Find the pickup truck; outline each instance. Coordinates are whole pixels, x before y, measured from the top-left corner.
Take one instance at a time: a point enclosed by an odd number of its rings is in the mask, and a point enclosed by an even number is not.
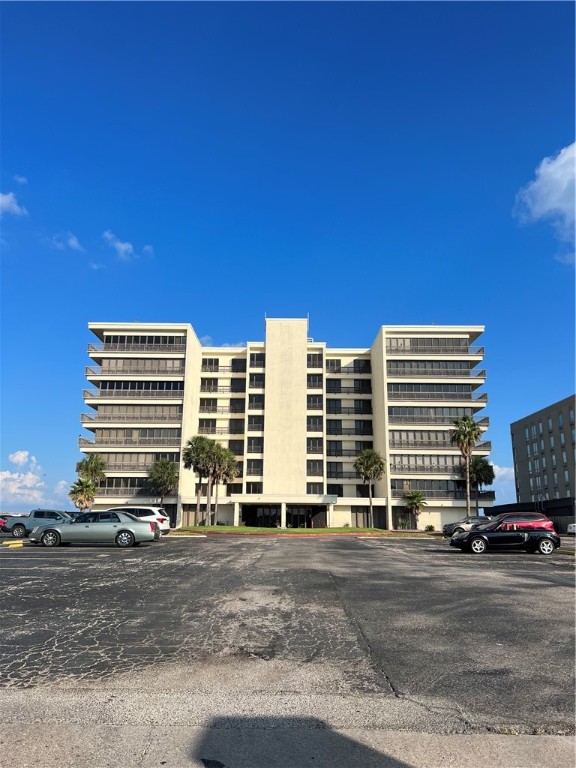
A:
[[[28,536],[34,527],[38,526],[47,525],[51,523],[63,523],[70,522],[73,518],[69,513],[58,510],[34,509],[28,515],[18,516],[5,516],[5,522],[1,530],[5,533],[9,533],[15,538],[23,538]]]

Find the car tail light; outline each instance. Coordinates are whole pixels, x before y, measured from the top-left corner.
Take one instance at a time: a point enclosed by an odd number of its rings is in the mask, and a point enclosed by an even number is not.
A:
[[[153,533],[155,530],[155,524],[151,522],[149,522],[150,528],[150,529]]]
[[[167,518],[163,517],[158,517],[160,518],[157,518],[158,523],[162,523],[166,522]]]

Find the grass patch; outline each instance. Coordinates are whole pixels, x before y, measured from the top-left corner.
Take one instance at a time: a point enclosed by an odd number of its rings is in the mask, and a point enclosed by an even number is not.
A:
[[[220,525],[216,526],[188,526],[172,531],[170,536],[189,533],[202,533],[206,534],[215,533],[232,533],[242,535],[256,534],[267,535],[290,535],[305,536],[324,535],[333,533],[342,534],[405,537],[421,536],[434,537],[433,533],[418,531],[392,531],[368,528],[345,527],[304,529],[300,528],[290,528],[284,529],[263,527],[233,526]]]

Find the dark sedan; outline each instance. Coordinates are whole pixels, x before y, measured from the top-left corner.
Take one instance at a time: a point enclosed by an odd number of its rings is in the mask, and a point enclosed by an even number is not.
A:
[[[450,545],[475,554],[481,554],[490,549],[524,550],[549,555],[560,546],[560,539],[554,532],[543,529],[519,529],[515,526],[504,521],[496,520],[475,530],[455,534],[450,541]]]

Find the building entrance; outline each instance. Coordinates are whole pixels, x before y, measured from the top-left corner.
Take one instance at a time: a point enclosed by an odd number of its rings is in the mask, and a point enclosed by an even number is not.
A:
[[[287,505],[286,518],[286,527],[290,528],[303,528],[326,527],[326,507],[323,505],[309,506],[311,507],[303,506]]]
[[[264,506],[250,505],[242,505],[242,521],[246,526],[257,527],[279,527],[281,518],[280,505],[268,505]]]

